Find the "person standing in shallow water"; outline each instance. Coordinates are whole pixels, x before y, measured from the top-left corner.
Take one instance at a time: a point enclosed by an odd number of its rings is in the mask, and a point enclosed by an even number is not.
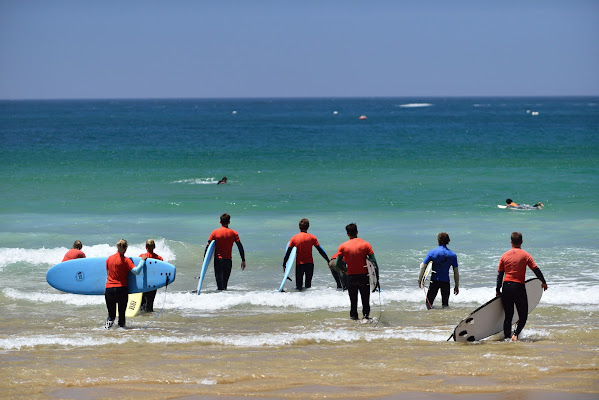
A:
[[[520,248],[523,242],[522,234],[519,232],[512,232],[511,237],[511,242],[512,248],[503,254],[499,262],[496,291],[496,295],[501,297],[505,315],[503,326],[504,334],[505,338],[514,341],[518,341],[518,337],[527,322],[528,308],[528,302],[525,281],[526,267],[528,266],[542,282],[542,287],[544,291],[548,288],[547,284],[543,275],[530,254]],[[518,312],[519,318],[516,329],[512,334],[512,322],[514,311],[514,305]],[[500,291],[503,287],[503,293]]]
[[[86,258],[86,257],[85,253],[81,251],[82,247],[82,242],[78,240],[75,240],[74,244],[70,250],[68,250],[63,259],[62,262],[79,258]]]
[[[459,277],[457,255],[447,247],[450,241],[449,235],[445,232],[442,232],[437,235],[438,247],[429,251],[420,267],[420,270],[418,282],[420,287],[426,267],[431,260],[433,263],[429,288],[427,294],[426,305],[427,309],[432,309],[434,301],[439,290],[441,290],[442,303],[442,307],[445,308],[449,306],[448,302],[450,295],[450,284],[449,269],[453,266],[454,280],[454,295],[458,295],[459,291]]]
[[[346,230],[349,240],[339,246],[336,267],[337,269],[342,270],[342,261],[345,261],[347,268],[345,272],[347,276],[347,288],[350,301],[350,318],[354,320],[358,320],[358,313],[357,309],[358,299],[358,294],[360,294],[362,304],[363,320],[369,319],[370,308],[370,286],[366,263],[367,257],[375,265],[377,281],[377,287],[380,291],[380,287],[378,283],[379,271],[372,247],[369,243],[358,237],[358,231],[356,223],[351,223],[346,226]]]
[[[121,239],[116,243],[118,252],[106,259],[107,279],[105,289],[105,299],[108,315],[105,324],[105,329],[110,329],[113,325],[116,315],[117,306],[118,306],[119,318],[118,323],[119,327],[125,327],[126,320],[125,317],[128,300],[128,276],[129,270],[136,275],[141,274],[147,256],[143,255],[137,267],[130,258],[124,256],[128,246],[128,241]]]
[[[314,263],[312,253],[312,247],[315,247],[328,264],[330,261],[326,253],[322,248],[314,235],[307,233],[310,225],[308,219],[304,218],[299,221],[299,226],[300,232],[292,237],[283,260],[283,271],[285,271],[287,261],[294,246],[297,249],[295,274],[296,278],[296,289],[302,291],[305,275],[305,287],[310,288],[314,270]]]
[[[211,241],[215,240],[214,268],[216,281],[218,290],[226,290],[232,269],[232,247],[235,242],[237,246],[242,260],[240,269],[244,270],[246,266],[245,253],[237,232],[229,228],[231,216],[225,212],[220,218],[221,227],[213,231],[210,236],[205,250],[204,257]]]
[[[144,311],[149,312],[153,312],[153,305],[157,290],[152,290],[154,291],[144,292],[142,296],[142,300],[140,308]],[[147,252],[139,255],[139,257],[143,257],[157,259],[163,261],[163,258],[154,252],[155,246],[155,241],[152,239],[148,239],[146,242],[146,248]]]

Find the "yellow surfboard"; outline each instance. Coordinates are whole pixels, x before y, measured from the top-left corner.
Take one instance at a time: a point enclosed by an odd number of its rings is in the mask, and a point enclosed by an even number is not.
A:
[[[128,300],[125,317],[135,317],[138,313],[139,312],[142,301],[142,299],[143,293],[130,293],[128,296]],[[117,310],[117,317],[118,315],[118,308]]]

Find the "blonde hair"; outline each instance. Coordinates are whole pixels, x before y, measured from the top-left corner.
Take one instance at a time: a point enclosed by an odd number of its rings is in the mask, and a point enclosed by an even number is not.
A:
[[[148,239],[146,242],[146,248],[148,249],[152,249],[152,251],[156,247],[154,239]]]
[[[126,251],[128,247],[128,242],[124,239],[120,239],[117,243],[116,245],[118,249]]]

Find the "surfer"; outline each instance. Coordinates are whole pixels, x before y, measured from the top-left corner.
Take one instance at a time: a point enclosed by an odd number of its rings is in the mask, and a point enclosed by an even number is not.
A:
[[[304,218],[299,221],[299,226],[300,232],[292,237],[283,260],[283,271],[285,271],[286,265],[293,247],[297,248],[296,259],[296,267],[295,271],[296,281],[296,289],[302,291],[305,275],[305,288],[310,288],[314,270],[314,263],[312,253],[312,247],[315,247],[328,264],[330,261],[326,253],[322,248],[314,235],[307,233],[310,224],[308,219]]]
[[[537,203],[531,206],[526,204],[519,204],[515,203],[512,199],[508,198],[506,200],[506,205],[508,208],[527,209],[540,209],[544,207],[544,206],[541,202],[537,202]]]
[[[358,237],[358,231],[356,223],[351,223],[346,226],[346,230],[349,240],[341,244],[338,249],[338,254],[336,265],[337,269],[342,270],[342,260],[346,262],[347,288],[350,300],[350,318],[354,320],[358,320],[358,313],[357,308],[359,292],[362,303],[363,320],[369,319],[370,307],[370,285],[368,273],[365,266],[367,257],[374,264],[377,278],[377,288],[380,289],[378,282],[379,273],[377,264],[372,247],[369,243]]]
[[[81,251],[82,247],[82,242],[78,240],[75,240],[73,245],[71,249],[67,251],[62,261],[66,261],[79,258],[86,258],[86,257],[85,253]]]
[[[215,245],[214,268],[216,281],[218,290],[226,290],[232,269],[232,247],[234,242],[237,246],[242,260],[240,269],[244,270],[246,265],[244,249],[237,232],[229,228],[230,220],[230,215],[225,213],[220,216],[221,227],[211,232],[205,251],[206,252],[211,241],[215,239]]]
[[[226,184],[227,182],[227,177],[223,177],[222,179],[217,182],[217,185],[222,184]]]
[[[427,265],[431,261],[433,261],[432,272],[432,276],[427,294],[426,305],[427,309],[432,309],[434,301],[439,290],[441,290],[442,305],[443,309],[449,306],[448,302],[450,295],[450,284],[449,269],[453,266],[454,280],[454,295],[458,295],[459,291],[459,277],[457,255],[446,247],[450,241],[449,235],[445,232],[442,232],[437,235],[438,247],[429,251],[420,267],[419,280],[419,286],[421,288],[423,275]]]
[[[147,255],[142,255],[139,263],[136,267],[132,260],[124,255],[128,247],[128,242],[122,238],[116,243],[118,252],[107,258],[106,262],[107,276],[105,291],[105,301],[108,312],[108,316],[105,323],[105,329],[110,329],[113,325],[116,316],[117,304],[118,306],[119,318],[118,323],[119,327],[125,327],[125,317],[128,300],[128,282],[127,278],[129,271],[137,275],[141,274]]]
[[[343,270],[347,269],[345,262],[341,260],[342,265],[340,269],[336,269],[337,258],[340,253],[336,253],[329,262],[329,267],[337,285],[337,289],[347,290],[347,277]]]
[[[499,262],[496,291],[496,295],[501,297],[505,315],[503,326],[505,338],[513,341],[517,341],[519,335],[526,324],[528,312],[528,303],[527,294],[525,286],[525,275],[527,266],[534,272],[537,278],[541,280],[543,290],[547,290],[548,287],[543,275],[530,254],[520,248],[523,241],[521,232],[512,232],[511,237],[512,248],[503,254]],[[518,312],[519,318],[516,329],[512,334],[512,322],[514,311],[514,304]],[[503,285],[503,294],[500,293]]]
[[[142,293],[142,299],[140,308],[144,311],[149,312],[153,312],[153,307],[154,301],[157,291],[157,290]],[[147,252],[138,256],[141,257],[146,256],[146,258],[150,258],[157,259],[163,261],[163,259],[161,256],[154,253],[155,245],[155,241],[152,239],[148,239],[146,242],[146,248]]]

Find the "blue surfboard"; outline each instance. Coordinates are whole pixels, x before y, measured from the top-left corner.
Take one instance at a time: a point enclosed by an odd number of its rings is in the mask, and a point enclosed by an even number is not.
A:
[[[285,284],[288,278],[292,268],[295,264],[297,249],[298,248],[294,247],[292,249],[285,268],[284,276],[279,289],[279,292],[282,292]],[[287,249],[289,245],[289,243],[288,242]]]
[[[207,249],[201,269],[201,273],[200,276],[197,290],[197,294],[200,295],[201,289],[205,276],[208,266],[213,257],[215,249],[215,240],[212,240]]]
[[[97,257],[95,258],[81,258],[60,263],[50,268],[47,273],[46,280],[50,285],[58,290],[68,293],[90,295],[104,295],[107,277],[106,263],[107,257]],[[176,270],[175,266],[160,260],[148,258],[140,274],[136,275],[130,272],[128,276],[128,287],[129,293],[136,293],[152,291],[172,283],[175,279]],[[139,262],[141,257],[129,257],[136,266]]]

